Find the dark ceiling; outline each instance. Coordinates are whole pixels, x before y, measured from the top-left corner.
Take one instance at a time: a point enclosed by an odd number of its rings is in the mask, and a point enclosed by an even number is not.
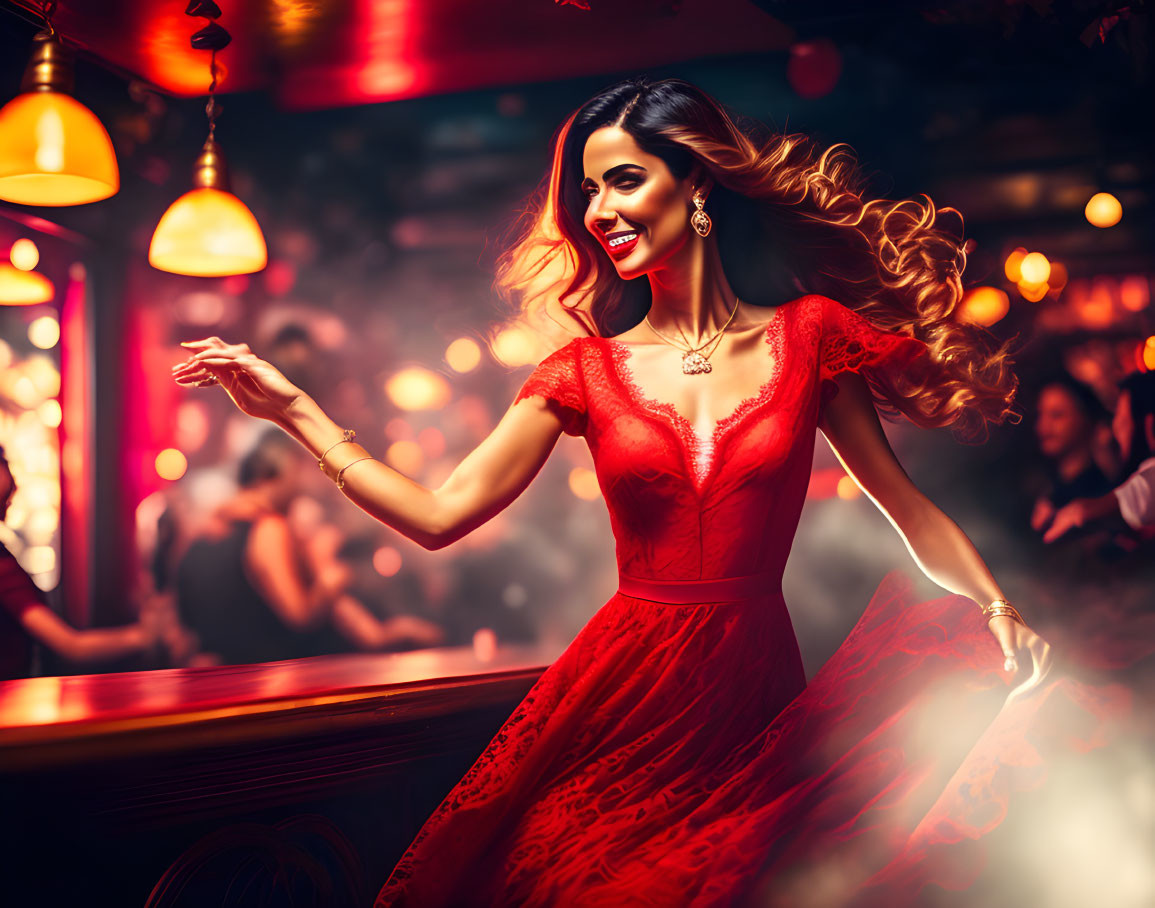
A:
[[[229,92],[261,90],[273,92],[282,108],[318,109],[655,66],[707,56],[782,50],[791,44],[794,31],[747,0],[625,0],[588,4],[540,0],[219,0],[220,23],[234,39],[219,57],[228,74],[220,89]],[[190,48],[189,37],[210,20],[185,15],[186,0],[65,0],[57,9],[54,22],[68,43],[113,68],[179,97],[204,94],[208,83],[208,53]],[[7,0],[30,20],[36,19],[40,4],[34,0]]]

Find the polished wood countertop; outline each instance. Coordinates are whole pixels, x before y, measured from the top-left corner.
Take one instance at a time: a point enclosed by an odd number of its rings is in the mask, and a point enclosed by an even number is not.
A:
[[[374,725],[413,723],[518,701],[561,651],[556,646],[500,646],[490,659],[480,659],[470,647],[429,649],[401,653],[335,655],[270,663],[124,673],[35,678],[0,682],[0,770],[27,769],[175,750],[188,751],[252,741],[332,733]]]

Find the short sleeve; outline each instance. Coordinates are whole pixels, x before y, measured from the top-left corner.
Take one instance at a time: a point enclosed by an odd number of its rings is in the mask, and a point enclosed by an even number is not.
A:
[[[584,381],[581,368],[579,338],[575,338],[542,360],[523,384],[513,403],[532,396],[540,396],[553,403],[563,421],[563,431],[568,435],[579,436],[584,434],[586,425],[586,407]]]
[[[902,370],[920,358],[928,355],[928,347],[924,342],[910,336],[880,329],[861,314],[833,300],[823,298],[823,326],[819,358],[823,405],[836,396],[838,389],[833,377],[843,372],[869,373],[873,370]]]
[[[1139,469],[1121,485],[1114,490],[1123,520],[1133,529],[1139,530],[1147,526],[1155,525],[1155,459],[1151,459],[1141,464]]]

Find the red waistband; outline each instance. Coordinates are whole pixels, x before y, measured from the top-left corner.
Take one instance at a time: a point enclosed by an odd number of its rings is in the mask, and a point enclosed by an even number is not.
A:
[[[759,574],[743,576],[695,580],[657,580],[637,578],[619,573],[619,592],[627,596],[663,603],[684,604],[738,601],[776,594],[781,590],[780,581],[772,571]]]

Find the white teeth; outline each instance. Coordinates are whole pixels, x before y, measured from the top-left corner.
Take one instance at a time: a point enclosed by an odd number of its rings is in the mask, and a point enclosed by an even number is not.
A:
[[[611,248],[633,240],[637,238],[637,234],[629,234],[610,240],[608,244]]]

